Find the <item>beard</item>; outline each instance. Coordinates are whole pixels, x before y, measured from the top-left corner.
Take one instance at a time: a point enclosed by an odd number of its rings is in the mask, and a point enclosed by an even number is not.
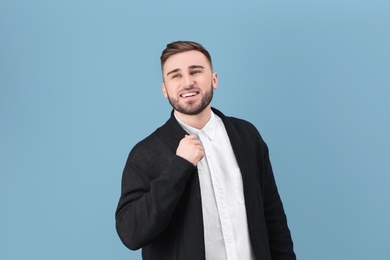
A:
[[[183,103],[185,104],[180,104],[179,100],[169,96],[169,94],[168,93],[168,98],[169,102],[173,108],[175,110],[183,114],[188,115],[197,115],[203,111],[211,102],[213,97],[213,87],[211,84],[210,90],[204,93],[204,94],[199,104],[195,101],[190,101]]]

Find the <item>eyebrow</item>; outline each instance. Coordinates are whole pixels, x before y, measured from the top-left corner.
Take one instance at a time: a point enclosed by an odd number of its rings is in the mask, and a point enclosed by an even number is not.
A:
[[[194,69],[199,68],[204,69],[204,67],[200,65],[193,65],[188,67],[190,68],[188,69]]]
[[[204,66],[198,65],[192,65],[187,68],[192,69],[194,69],[199,68],[204,69]],[[175,69],[167,73],[166,76],[171,75],[169,74],[175,73],[181,70],[178,68]]]
[[[176,69],[175,69],[167,73],[166,76],[168,76],[170,74],[175,73],[181,70],[178,68]]]

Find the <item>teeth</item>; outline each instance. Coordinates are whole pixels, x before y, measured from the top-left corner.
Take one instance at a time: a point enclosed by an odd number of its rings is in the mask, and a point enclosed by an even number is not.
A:
[[[195,93],[186,93],[181,95],[183,96],[181,97],[189,97],[194,96],[197,94]]]

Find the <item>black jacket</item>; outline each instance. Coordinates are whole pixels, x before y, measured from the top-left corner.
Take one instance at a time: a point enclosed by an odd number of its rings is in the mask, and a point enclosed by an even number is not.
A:
[[[127,247],[133,250],[142,248],[143,260],[198,260],[205,259],[205,254],[201,197],[197,168],[183,158],[175,155],[179,142],[187,133],[180,127],[172,113],[171,117],[166,123],[145,139],[138,143],[131,151],[124,169],[122,180],[122,190],[116,213],[116,227],[120,238]],[[282,203],[277,190],[268,154],[268,149],[255,127],[251,124],[243,120],[225,116],[213,107],[214,112],[222,119],[229,137],[239,166],[242,174],[246,211],[250,237],[254,253],[257,259],[265,260],[272,259],[296,259],[293,249],[293,245]]]

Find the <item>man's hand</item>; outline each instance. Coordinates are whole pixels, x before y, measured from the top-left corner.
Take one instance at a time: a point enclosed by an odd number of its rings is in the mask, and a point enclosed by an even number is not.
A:
[[[196,166],[198,162],[202,159],[204,155],[204,151],[201,143],[197,138],[195,135],[186,135],[180,142],[176,152],[176,156],[177,155],[185,159],[191,163],[195,166]]]

